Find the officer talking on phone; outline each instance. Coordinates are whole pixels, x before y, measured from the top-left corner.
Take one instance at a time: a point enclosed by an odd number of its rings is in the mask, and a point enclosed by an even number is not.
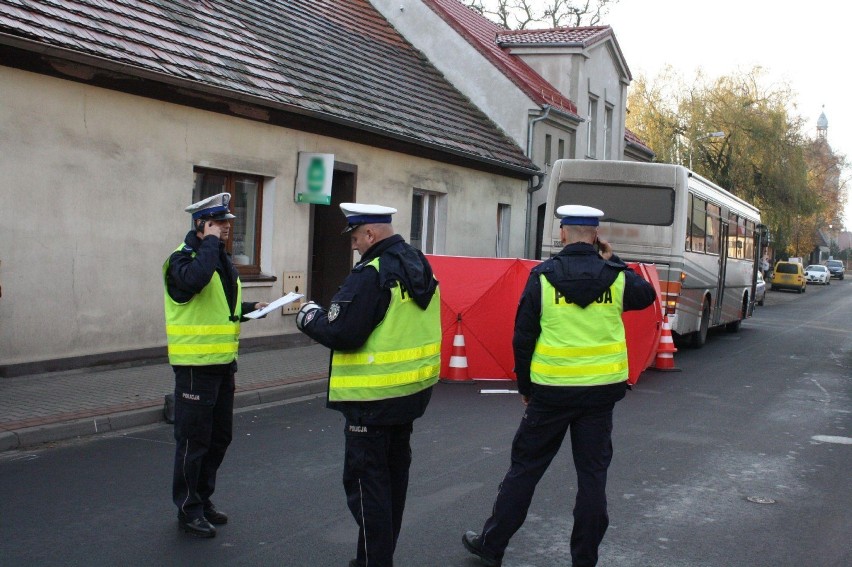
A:
[[[500,485],[492,513],[479,533],[470,530],[462,536],[462,545],[488,567],[499,567],[511,537],[524,523],[536,486],[559,450],[566,434],[570,432],[571,448],[577,479],[577,494],[573,513],[574,519],[570,542],[571,566],[592,567],[598,563],[598,549],[609,523],[605,490],[608,469],[613,453],[611,439],[614,404],[624,397],[627,389],[628,361],[625,331],[621,317],[623,311],[643,309],[653,303],[656,295],[653,286],[635,273],[615,255],[610,244],[598,238],[597,228],[604,211],[583,205],[563,205],[555,212],[561,220],[560,236],[564,249],[533,269],[521,297],[515,320],[513,346],[518,389],[526,409],[512,444],[510,468]],[[553,557],[550,564],[562,564],[564,559]]]
[[[192,536],[211,538],[217,534],[214,525],[227,524],[228,516],[215,507],[210,499],[215,489],[216,475],[232,438],[233,406],[240,325],[244,314],[267,305],[263,303],[242,302],[241,283],[225,247],[231,231],[231,220],[236,218],[229,210],[230,193],[220,193],[195,203],[184,209],[192,215],[193,228],[163,265],[165,314],[169,361],[175,372],[175,410],[174,433],[176,444],[173,480],[173,499],[178,509],[178,527]]]

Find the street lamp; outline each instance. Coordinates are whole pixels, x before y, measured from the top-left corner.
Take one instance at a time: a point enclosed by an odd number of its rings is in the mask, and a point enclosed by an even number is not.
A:
[[[829,248],[828,259],[833,259],[833,253],[832,249],[833,241],[833,226],[834,225],[830,224],[828,225],[829,231]]]
[[[689,147],[689,169],[692,170],[693,166],[692,156],[693,152],[693,145],[697,142],[709,138],[721,138],[725,136],[725,132],[721,131],[718,131],[705,134],[691,141]]]

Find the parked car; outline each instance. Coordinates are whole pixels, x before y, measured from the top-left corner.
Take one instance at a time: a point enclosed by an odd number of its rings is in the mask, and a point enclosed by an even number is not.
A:
[[[757,271],[757,277],[755,291],[755,301],[758,306],[762,306],[764,305],[766,289],[766,284],[761,271]]]
[[[830,284],[830,273],[827,267],[822,265],[810,265],[805,268],[805,274],[807,283],[819,283],[825,285]]]
[[[806,288],[807,282],[802,264],[796,262],[778,261],[775,266],[770,289],[774,291],[780,289],[789,289],[802,293],[806,292]]]
[[[834,277],[842,280],[844,279],[845,267],[842,261],[838,260],[829,260],[825,263],[827,268],[830,273],[830,277]]]

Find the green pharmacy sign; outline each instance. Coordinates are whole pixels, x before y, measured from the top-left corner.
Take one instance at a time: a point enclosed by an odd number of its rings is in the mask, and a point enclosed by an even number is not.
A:
[[[334,160],[334,154],[324,154],[299,152],[298,157],[298,163],[295,198],[297,203],[330,205]]]

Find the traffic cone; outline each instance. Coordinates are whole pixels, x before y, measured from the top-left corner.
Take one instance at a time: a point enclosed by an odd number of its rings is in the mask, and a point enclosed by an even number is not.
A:
[[[459,382],[470,381],[468,374],[468,365],[465,346],[465,340],[462,331],[462,325],[461,314],[459,314],[457,320],[457,329],[453,339],[453,345],[449,365],[448,376],[441,378],[441,382]]]
[[[671,331],[671,326],[667,315],[665,314],[662,325],[662,330],[655,360],[652,369],[665,372],[677,372],[682,370],[674,366],[674,362],[673,355],[677,350],[674,343]]]

